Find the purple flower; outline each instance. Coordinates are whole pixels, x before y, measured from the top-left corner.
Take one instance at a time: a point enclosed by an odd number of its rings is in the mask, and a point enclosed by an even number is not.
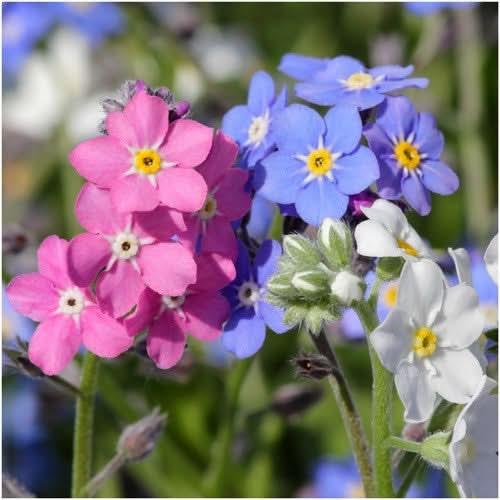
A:
[[[404,4],[406,9],[413,14],[419,16],[425,16],[430,15],[443,10],[460,10],[474,7],[474,6],[479,4],[479,2],[424,2],[405,2]]]
[[[379,168],[375,157],[369,149],[359,144],[361,136],[362,125],[358,111],[352,106],[338,106],[329,110],[324,119],[318,113],[304,105],[294,104],[285,109],[276,119],[276,140],[278,151],[271,153],[257,168],[262,170],[257,177],[261,178],[259,194],[272,201],[283,204],[294,203],[298,214],[307,223],[318,226],[325,217],[341,218],[346,211],[350,195],[359,193],[379,178]]]
[[[366,126],[364,132],[370,147],[378,158],[380,167],[380,178],[377,183],[379,196],[388,199],[398,199],[402,194],[408,203],[412,207],[421,215],[427,215],[431,209],[430,192],[448,196],[456,191],[459,185],[459,180],[455,172],[448,166],[439,160],[444,147],[443,134],[437,129],[434,117],[428,113],[418,113],[408,98],[401,96],[398,97],[389,97],[379,109],[376,122]]]
[[[386,93],[411,87],[424,88],[428,86],[428,78],[407,78],[413,71],[413,66],[402,67],[395,65],[380,66],[370,69],[365,68],[361,62],[348,56],[339,56],[332,59],[326,59],[304,56],[297,54],[286,54],[282,59],[278,70],[295,79],[304,82],[296,84],[295,92],[298,97],[315,104],[329,106],[341,104],[347,104],[357,106],[360,110],[372,108],[384,101]]]
[[[224,115],[222,123],[222,130],[234,139],[240,147],[241,161],[244,166],[254,167],[257,162],[261,160],[273,149],[275,142],[273,130],[275,117],[286,106],[287,96],[287,90],[285,86],[280,93],[275,96],[275,85],[270,75],[263,71],[259,71],[253,75],[250,84],[247,105],[239,105],[232,108]]]
[[[222,341],[224,347],[240,359],[252,356],[263,346],[267,326],[276,333],[283,333],[290,329],[283,321],[283,310],[266,302],[266,282],[277,269],[277,261],[282,253],[280,244],[273,240],[266,240],[261,246],[252,265],[246,248],[240,241],[238,258],[236,264],[237,275],[234,281],[222,291],[230,303],[232,308],[231,315],[225,326]]]

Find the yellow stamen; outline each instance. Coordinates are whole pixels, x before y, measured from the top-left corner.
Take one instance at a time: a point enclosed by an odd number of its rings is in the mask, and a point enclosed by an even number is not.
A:
[[[201,219],[208,220],[212,218],[216,214],[217,210],[217,202],[215,198],[210,194],[208,194],[204,204],[202,208],[200,209],[198,213]]]
[[[366,73],[358,72],[360,73],[355,73],[350,75],[346,82],[347,87],[351,90],[358,90],[370,87],[374,83],[374,78],[370,74]]]
[[[412,256],[417,257],[418,257],[418,252],[414,247],[403,240],[399,239],[397,241],[399,247],[404,250],[405,253]]]
[[[413,348],[414,352],[420,357],[426,357],[431,355],[435,352],[436,348],[437,338],[431,329],[426,327],[422,327],[415,331],[414,337]]]
[[[150,149],[144,149],[136,152],[134,161],[136,170],[144,174],[156,174],[161,168],[161,158],[159,154],[154,150]]]
[[[406,169],[413,170],[419,167],[421,159],[420,154],[417,148],[410,143],[406,141],[400,141],[395,145],[394,149],[394,153],[398,162],[401,167]]]
[[[332,169],[333,165],[333,161],[332,156],[329,150],[323,148],[317,149],[310,152],[307,158],[307,166],[312,175],[318,176],[322,176],[328,173]]]
[[[385,292],[384,296],[384,300],[387,307],[392,308],[394,308],[396,304],[397,298],[397,291],[398,287],[397,284],[391,284],[393,285],[389,285]]]

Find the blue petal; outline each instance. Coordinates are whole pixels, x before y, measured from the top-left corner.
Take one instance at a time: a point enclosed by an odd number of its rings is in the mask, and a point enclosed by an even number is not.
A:
[[[277,269],[277,262],[282,253],[281,245],[276,240],[265,240],[256,255],[254,262],[254,266],[255,280],[260,286],[264,286],[270,277]]]
[[[363,132],[368,142],[369,147],[370,147],[377,157],[379,157],[382,155],[392,155],[394,152],[394,145],[386,134],[384,129],[375,123],[368,123],[365,127]]]
[[[281,91],[276,97],[271,107],[271,114],[273,115],[281,111],[286,107],[288,100],[288,89],[286,85],[284,85]]]
[[[259,178],[263,175],[260,181],[261,186],[257,193],[271,201],[285,204],[294,203],[299,190],[305,177],[305,173],[303,171],[304,163],[278,151],[271,154],[261,162],[262,170],[259,166]]]
[[[403,169],[395,166],[391,167],[386,161],[380,161],[379,164],[380,172],[380,176],[377,182],[377,191],[379,196],[386,199],[399,199],[402,193],[401,188]]]
[[[437,129],[436,122],[433,114],[423,112],[418,114],[418,124],[414,144],[421,153],[425,153],[430,159],[438,159],[443,152],[444,144],[443,134]]]
[[[349,197],[339,192],[331,181],[325,180],[321,181],[313,180],[309,184],[299,191],[296,203],[297,212],[304,221],[315,226],[319,226],[325,217],[330,217],[337,219],[341,218],[344,214],[347,208]]]
[[[365,68],[361,62],[349,56],[339,56],[332,59],[328,60],[326,66],[321,70],[314,74],[313,78],[310,79],[311,82],[329,84],[337,83],[340,80],[345,80],[354,73],[365,72]]]
[[[408,77],[412,73],[414,69],[414,65],[409,65],[404,67],[397,65],[385,65],[379,66],[368,71],[374,77],[385,76],[385,80],[389,80],[402,79]]]
[[[455,192],[459,186],[459,179],[456,173],[447,165],[441,162],[440,161],[425,161],[422,166],[422,181],[425,187],[431,191],[443,195],[449,195]]]
[[[314,110],[306,106],[298,104],[293,104],[277,115],[274,130],[279,151],[294,154],[307,154],[310,147],[315,147],[318,145],[319,137],[323,135],[325,131],[325,124],[323,118]]]
[[[255,116],[262,116],[270,106],[274,98],[275,90],[274,82],[269,74],[263,71],[258,71],[253,76],[249,85],[248,102],[248,107],[251,113]]]
[[[290,77],[299,80],[306,80],[312,78],[315,73],[325,67],[328,60],[314,57],[310,57],[291,53],[283,56],[279,65],[278,70]]]
[[[255,167],[255,165],[266,157],[275,147],[273,142],[268,133],[267,135],[258,146],[250,146],[246,151],[245,157],[247,168]]]
[[[229,110],[224,116],[222,122],[222,131],[231,137],[241,146],[245,144],[248,138],[248,130],[252,121],[252,117],[246,105],[238,105]]]
[[[241,240],[238,240],[238,256],[235,265],[237,273],[236,280],[235,278],[234,282],[240,284],[244,282],[249,280],[251,276],[251,267],[249,255],[247,248]]]
[[[255,315],[254,309],[245,308],[234,312],[224,327],[224,332],[222,338],[222,342],[225,348],[237,357],[241,359],[249,357],[256,353],[262,346],[264,342],[266,333],[265,325],[263,320]]]
[[[283,322],[284,310],[270,304],[263,300],[258,302],[258,313],[263,319],[267,326],[275,333],[280,334],[287,332],[291,327],[287,325]]]
[[[431,207],[430,195],[428,190],[424,186],[417,175],[411,174],[404,178],[403,179],[401,185],[403,194],[406,200],[411,207],[414,208],[419,215],[426,215],[430,213]]]
[[[247,229],[249,236],[261,243],[268,235],[274,216],[276,205],[263,197],[255,194],[254,200],[253,198],[249,222],[248,221]]]
[[[362,127],[361,119],[356,107],[344,105],[340,105],[329,110],[324,118],[327,128],[327,132],[325,138],[325,143],[332,151],[336,153],[340,152],[345,154],[353,151],[358,145],[361,137]]]
[[[351,154],[343,156],[336,161],[333,171],[333,174],[336,180],[339,191],[345,194],[356,194],[362,191],[379,178],[380,173],[377,159],[370,149],[364,146],[359,146],[359,148]]]
[[[343,102],[346,92],[344,86],[339,83],[324,84],[324,83],[319,84],[317,83],[308,82],[296,84],[294,89],[297,96],[312,103],[320,105],[331,106],[341,102]]]
[[[350,309],[345,309],[340,323],[342,332],[345,337],[349,339],[365,339],[365,334],[357,313],[353,309],[349,308]]]
[[[425,78],[409,78],[411,79],[406,79],[391,81],[383,81],[376,85],[376,89],[380,92],[386,93],[406,88],[427,88],[429,83],[429,79]]]
[[[384,103],[380,106],[376,123],[383,128],[389,137],[401,140],[406,140],[416,126],[418,117],[416,110],[409,99],[403,96],[396,97],[387,97]]]

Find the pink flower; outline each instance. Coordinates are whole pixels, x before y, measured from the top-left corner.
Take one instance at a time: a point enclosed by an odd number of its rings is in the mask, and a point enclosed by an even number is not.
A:
[[[50,236],[43,241],[38,250],[38,263],[39,273],[24,274],[13,279],[7,288],[7,293],[9,300],[16,311],[40,323],[29,344],[29,359],[47,375],[58,374],[67,366],[83,343],[87,349],[101,357],[112,358],[127,350],[132,345],[132,340],[122,325],[107,315],[97,306],[89,289],[78,287],[69,276],[67,265],[68,242],[55,236]]]
[[[69,269],[72,279],[80,286],[87,286],[93,281],[100,270],[105,266],[96,283],[96,293],[99,304],[103,310],[116,318],[124,315],[134,306],[146,285],[161,294],[180,295],[196,280],[196,265],[191,253],[178,242],[171,241],[172,235],[186,230],[182,214],[167,207],[161,206],[150,212],[140,212],[132,214],[119,213],[113,210],[109,191],[99,188],[93,184],[88,183],[82,188],[75,205],[76,216],[82,226],[89,232],[78,235],[70,242],[68,256]]]
[[[158,367],[165,369],[172,367],[181,359],[185,346],[188,333],[202,341],[212,341],[221,335],[223,323],[227,320],[230,310],[229,303],[218,291],[229,283],[235,278],[236,272],[233,262],[227,257],[219,254],[200,254],[195,257],[198,268],[198,275],[196,283],[188,288],[184,294],[177,296],[160,295],[147,288],[140,296],[137,310],[131,315],[124,319],[124,323],[130,335],[134,335],[148,328],[147,351]]]
[[[209,156],[197,169],[203,176],[208,187],[208,192],[202,208],[193,214],[186,216],[187,231],[179,237],[188,247],[195,248],[199,237],[202,236],[202,252],[215,252],[230,256],[235,261],[238,251],[236,237],[230,222],[238,219],[247,213],[251,205],[250,195],[243,190],[248,177],[248,172],[239,168],[231,168],[236,158],[238,151],[238,147],[235,142],[220,131],[215,136]]]
[[[192,169],[205,160],[211,148],[213,130],[192,120],[178,119],[169,124],[169,110],[167,105],[160,97],[148,95],[144,89],[137,92],[123,110],[109,113],[106,119],[106,129],[108,134],[81,143],[70,153],[70,161],[78,172],[85,178],[101,187],[110,189],[113,204],[119,212],[150,211],[157,207],[159,203],[184,212],[191,212],[200,209],[206,197],[207,187],[200,174]]]

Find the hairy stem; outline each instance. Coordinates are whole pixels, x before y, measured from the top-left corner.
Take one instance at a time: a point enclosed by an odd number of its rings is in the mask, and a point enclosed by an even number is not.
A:
[[[317,335],[309,332],[312,340],[318,352],[327,358],[333,366],[332,373],[328,378],[329,382],[331,388],[341,415],[360,473],[365,493],[367,497],[375,497],[374,480],[369,448],[364,429],[353,399],[348,384],[336,355],[330,345],[323,330]]]
[[[98,363],[98,358],[90,352],[86,352],[83,363],[80,388],[80,393],[77,399],[75,420],[73,453],[72,476],[72,498],[82,497],[83,489],[90,479],[92,455],[92,444],[94,417],[95,395],[97,387]]]
[[[99,473],[94,476],[84,488],[83,493],[90,497],[94,497],[99,490],[112,475],[113,475],[125,464],[126,460],[124,456],[120,454],[116,454],[102,469]]]
[[[413,453],[419,453],[421,448],[421,443],[414,441],[407,440],[396,436],[391,436],[386,439],[385,444],[388,448],[397,448]]]
[[[380,497],[394,497],[390,451],[385,445],[385,440],[391,435],[392,419],[392,395],[393,381],[392,374],[384,368],[368,339],[368,343],[373,379],[372,402],[372,443],[374,454],[374,470],[376,490],[376,495]],[[374,307],[370,307],[367,302],[360,302],[355,308],[368,337],[371,332],[378,326],[378,321]]]

